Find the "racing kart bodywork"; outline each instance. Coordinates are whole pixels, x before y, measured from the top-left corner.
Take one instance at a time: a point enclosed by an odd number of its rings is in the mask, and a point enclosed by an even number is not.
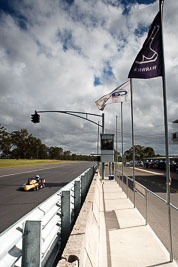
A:
[[[33,178],[29,178],[27,183],[21,186],[21,190],[27,191],[38,190],[45,187],[45,179],[43,178],[39,178],[41,179],[37,180]]]

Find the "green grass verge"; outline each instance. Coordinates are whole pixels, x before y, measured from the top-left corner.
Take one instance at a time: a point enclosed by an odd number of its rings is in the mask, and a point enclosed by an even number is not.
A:
[[[67,161],[57,160],[23,160],[19,159],[21,160],[11,159],[0,159],[0,168],[7,168],[14,167],[27,166],[44,165],[54,164],[69,163],[74,161],[69,161],[65,160]]]

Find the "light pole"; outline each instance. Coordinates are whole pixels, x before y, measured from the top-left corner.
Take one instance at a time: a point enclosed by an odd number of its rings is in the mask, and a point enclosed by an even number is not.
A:
[[[88,121],[102,128],[102,132],[104,135],[104,113],[102,113],[102,115],[90,113],[84,112],[68,111],[63,111],[59,110],[55,111],[51,111],[47,110],[49,111],[35,111],[35,113],[31,115],[33,124],[34,123],[39,123],[40,121],[40,117],[39,113],[60,113],[69,115],[77,117]],[[99,122],[96,122],[88,118],[90,116],[94,116],[102,118],[102,122],[100,125]],[[102,161],[102,178],[104,181],[104,164]]]

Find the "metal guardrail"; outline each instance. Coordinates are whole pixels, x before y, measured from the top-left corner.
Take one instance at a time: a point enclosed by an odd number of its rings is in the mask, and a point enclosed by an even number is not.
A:
[[[73,225],[84,201],[93,177],[97,166],[93,166],[87,170],[78,177],[58,191],[45,201],[23,217],[0,235],[0,267],[8,267],[12,266],[17,267],[21,266],[25,267],[30,266],[51,266],[57,256],[64,248],[71,231]]]
[[[134,180],[131,178],[125,175],[122,175],[120,171],[119,173],[119,176],[116,177],[116,180],[119,184],[123,191],[124,189],[122,184],[121,186],[121,182],[126,185],[126,192],[127,198],[129,197],[128,190],[129,186],[128,181],[131,181],[133,184],[133,188],[131,189],[135,195],[135,193],[137,193],[142,197],[145,199],[145,223],[147,226],[148,222],[148,193],[149,193],[153,195],[158,199],[163,202],[164,202],[164,204],[168,206],[167,201],[161,197],[157,194],[153,192],[141,184],[136,181],[135,182],[135,188],[134,185]],[[173,252],[172,246],[171,245],[169,249],[170,257],[171,258],[172,258]],[[178,208],[171,203],[170,202],[170,207],[172,208],[176,211],[178,211]],[[173,239],[172,234],[172,233],[169,229],[171,244]],[[134,195],[134,201],[136,200]],[[134,203],[134,206],[136,206],[136,203]],[[125,177],[125,181],[124,183],[124,179]]]

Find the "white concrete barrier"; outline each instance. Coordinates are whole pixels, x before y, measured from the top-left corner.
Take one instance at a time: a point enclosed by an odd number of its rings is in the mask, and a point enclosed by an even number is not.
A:
[[[96,172],[85,201],[80,212],[67,243],[62,255],[61,259],[58,263],[57,267],[77,266],[88,267],[98,266],[99,252],[100,227],[100,208],[102,199],[101,196],[102,187],[99,174]]]

